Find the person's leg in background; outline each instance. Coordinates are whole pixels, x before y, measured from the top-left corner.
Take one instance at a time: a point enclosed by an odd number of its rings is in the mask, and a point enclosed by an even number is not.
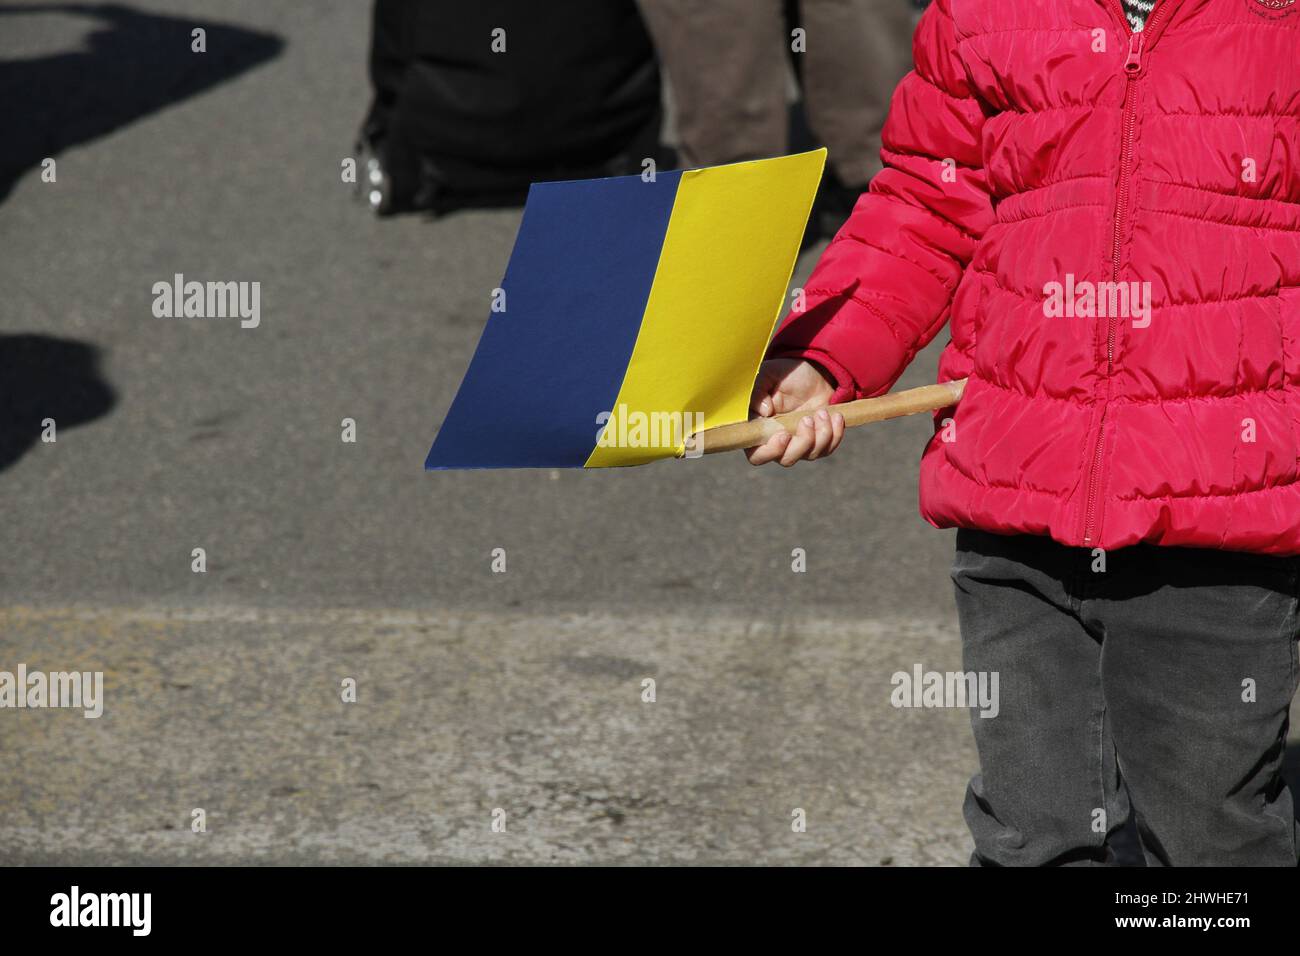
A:
[[[1104,625],[1102,684],[1121,774],[1130,795],[1148,865],[1268,865],[1294,867],[1297,863],[1297,831],[1292,798],[1281,776],[1290,705],[1297,688],[1297,616],[1298,560],[1232,552],[1143,546],[1111,552],[1101,595],[1084,608],[1084,618]]]
[[[805,111],[812,132],[828,149],[828,162],[846,198],[855,200],[880,168],[881,132],[895,86],[912,67],[911,42],[919,10],[911,0],[799,0],[797,17],[807,33],[807,52],[796,55],[795,64],[800,77]],[[850,201],[844,215],[852,209]]]
[[[1119,783],[1102,697],[1099,636],[1088,631],[1077,615],[1088,581],[1089,553],[1034,536],[1004,536],[959,529],[952,573],[963,644],[963,666],[966,673],[998,674],[998,715],[984,718],[973,708],[971,718],[981,766],[968,787],[964,811],[975,845],[971,865],[996,866],[1098,865],[1112,860],[1106,838],[1122,829],[1130,816],[1127,797]]]
[[[787,95],[789,41],[784,25],[782,0],[638,0],[671,89],[678,139],[680,166],[687,167],[714,165],[781,155],[787,151],[788,118]]]

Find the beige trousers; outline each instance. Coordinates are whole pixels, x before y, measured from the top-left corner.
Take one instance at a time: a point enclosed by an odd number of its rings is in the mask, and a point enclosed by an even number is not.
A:
[[[908,0],[799,0],[793,22],[787,22],[783,0],[639,0],[672,90],[679,149],[683,166],[703,166],[778,155],[788,151],[788,84],[792,60],[800,83],[805,114],[815,137],[828,147],[830,165],[845,186],[861,189],[879,168],[880,133],[894,87],[911,66],[911,37],[917,14]],[[792,52],[793,31],[802,28],[804,52]]]

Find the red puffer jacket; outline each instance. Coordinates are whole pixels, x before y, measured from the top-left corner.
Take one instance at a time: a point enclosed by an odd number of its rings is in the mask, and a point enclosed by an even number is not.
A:
[[[1158,0],[1143,33],[1131,34],[1118,0],[936,0],[920,22],[914,46],[916,68],[898,87],[883,136],[885,166],[824,254],[806,288],[806,308],[785,320],[771,354],[801,355],[822,364],[839,382],[836,400],[881,394],[951,317],[951,339],[941,359],[940,380],[970,377],[961,405],[941,413],[921,465],[921,512],[931,524],[1046,535],[1068,545],[1111,549],[1139,542],[1300,554],[1300,111],[1300,2],[1296,0]]]

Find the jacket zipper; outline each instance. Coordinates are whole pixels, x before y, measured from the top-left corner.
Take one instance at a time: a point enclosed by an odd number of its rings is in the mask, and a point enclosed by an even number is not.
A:
[[[1123,128],[1121,144],[1120,169],[1112,236],[1111,281],[1119,283],[1122,266],[1122,249],[1124,228],[1127,223],[1131,173],[1137,109],[1136,83],[1143,73],[1147,34],[1151,34],[1168,3],[1157,0],[1143,31],[1133,32],[1124,13],[1122,0],[1113,0],[1129,35],[1129,47],[1124,69],[1126,77],[1122,119]],[[1085,511],[1083,544],[1092,544],[1096,532],[1098,498],[1101,482],[1101,470],[1104,454],[1104,438],[1109,408],[1117,331],[1116,316],[1107,318],[1106,361],[1106,391],[1089,476]]]

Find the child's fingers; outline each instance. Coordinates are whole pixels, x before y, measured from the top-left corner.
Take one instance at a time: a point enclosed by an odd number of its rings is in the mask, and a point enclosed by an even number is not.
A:
[[[761,374],[754,390],[751,401],[751,411],[761,417],[770,417],[774,411],[772,395],[774,384],[771,376]]]
[[[832,434],[831,441],[826,453],[828,455],[834,452],[839,446],[844,437],[845,429],[845,423],[842,413],[835,412],[830,415],[831,420]]]
[[[809,461],[816,460],[828,453],[833,434],[830,415],[825,409],[820,409],[813,415],[814,427],[814,444],[806,456]]]
[[[770,438],[763,444],[746,450],[745,454],[751,464],[762,465],[781,458],[791,437],[788,433],[781,431]]]
[[[789,441],[780,459],[782,466],[791,467],[799,460],[805,457],[812,448],[815,441],[815,429],[812,416],[805,416],[800,422],[794,435]]]
[[[775,413],[774,394],[780,378],[771,368],[765,365],[760,371],[756,382],[751,400],[751,410],[760,417],[769,417]]]
[[[782,431],[771,437],[762,445],[746,450],[746,455],[751,464],[760,465],[779,460],[783,466],[790,467],[800,460],[816,460],[832,453],[842,440],[845,428],[843,416],[839,413],[831,413],[824,409],[801,419],[794,435]]]

